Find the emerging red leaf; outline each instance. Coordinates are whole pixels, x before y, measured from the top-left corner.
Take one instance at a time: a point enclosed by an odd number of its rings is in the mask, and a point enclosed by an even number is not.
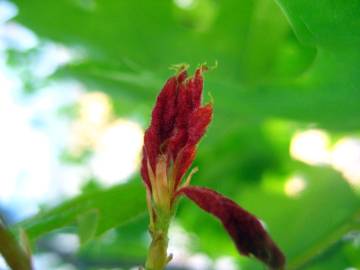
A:
[[[266,264],[273,270],[283,269],[285,264],[285,257],[267,233],[258,219],[247,211],[238,206],[235,202],[212,190],[200,187],[184,187],[178,191],[177,195],[183,194],[196,203],[201,208],[217,217],[221,222],[234,241],[239,252],[247,256],[251,254]]]
[[[211,103],[201,107],[201,102],[203,86],[202,70],[206,68],[203,66],[196,70],[195,75],[188,79],[186,69],[181,70],[177,76],[172,77],[167,81],[159,95],[152,113],[152,118],[149,128],[146,130],[144,138],[143,157],[141,168],[141,174],[149,190],[152,190],[150,175],[156,175],[156,165],[160,157],[165,158],[169,169],[174,170],[168,174],[172,177],[174,193],[183,176],[191,165],[196,153],[196,147],[199,141],[204,134],[212,118],[212,108]]]

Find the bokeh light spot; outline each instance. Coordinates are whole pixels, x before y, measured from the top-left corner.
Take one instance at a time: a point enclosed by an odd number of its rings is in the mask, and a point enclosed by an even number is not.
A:
[[[132,121],[120,119],[109,126],[100,137],[95,147],[95,152],[91,162],[91,165],[94,173],[101,183],[107,186],[124,181],[135,171],[139,162],[141,149],[143,142],[143,131],[140,125]]]
[[[290,197],[297,197],[304,191],[307,186],[307,182],[306,182],[305,178],[299,175],[297,175],[290,177],[285,183],[284,190],[285,194],[289,196]]]
[[[331,163],[334,169],[335,169],[342,173],[343,177],[347,180],[349,184],[358,189],[360,189],[360,140],[353,138],[342,138],[334,144],[333,150],[331,156]]]
[[[191,8],[194,4],[195,1],[193,0],[176,0],[174,1],[176,5],[180,8],[186,9]]]
[[[330,142],[329,135],[324,131],[315,129],[312,129],[301,132],[297,132],[294,136],[291,141],[290,150],[291,157],[295,159],[311,165],[321,165],[328,164],[330,159],[329,142]]]

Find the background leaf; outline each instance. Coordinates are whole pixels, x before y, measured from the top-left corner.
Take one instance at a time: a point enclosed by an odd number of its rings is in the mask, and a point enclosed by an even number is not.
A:
[[[84,215],[90,214],[96,212],[98,216],[96,232],[90,234],[100,235],[112,228],[130,221],[136,217],[145,213],[145,194],[143,187],[138,179],[137,183],[132,183],[117,186],[106,190],[99,190],[94,192],[90,192],[68,201],[50,210],[46,210],[34,217],[26,220],[17,225],[25,229],[30,239],[35,240],[45,233],[68,226],[75,225],[79,219],[84,218]],[[85,225],[80,223],[80,229]],[[96,226],[93,224],[87,224],[90,226]],[[93,214],[90,219],[93,219]],[[94,220],[90,222],[95,222]]]

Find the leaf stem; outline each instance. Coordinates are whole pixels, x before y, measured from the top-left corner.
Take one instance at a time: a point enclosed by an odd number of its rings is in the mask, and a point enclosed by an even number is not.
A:
[[[164,270],[171,258],[167,253],[168,243],[168,232],[171,216],[167,213],[162,212],[158,211],[158,216],[157,214],[156,220],[152,227],[150,224],[149,230],[152,238],[152,241],[149,248],[147,260],[145,266],[146,270]]]
[[[7,229],[4,224],[0,220],[0,251],[9,267],[13,270],[32,270],[31,262],[30,258],[18,243],[13,235]]]

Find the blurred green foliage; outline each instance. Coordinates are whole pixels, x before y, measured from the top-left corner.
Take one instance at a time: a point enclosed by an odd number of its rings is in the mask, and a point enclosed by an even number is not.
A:
[[[360,127],[360,2],[356,0],[341,1],[337,0],[312,1],[306,0],[194,0],[191,6],[183,8],[168,0],[154,1],[83,0],[33,1],[13,0],[20,10],[16,20],[32,30],[41,37],[75,48],[83,52],[82,59],[64,67],[55,74],[55,78],[73,77],[93,88],[104,90],[111,96],[119,116],[143,117],[143,124],[147,122],[154,99],[162,84],[173,73],[166,68],[173,64],[185,62],[194,67],[201,63],[219,63],[218,68],[206,74],[205,91],[210,91],[215,101],[215,119],[200,147],[196,164],[201,170],[194,178],[194,184],[210,186],[229,196],[264,220],[268,229],[287,255],[289,269],[344,269],[348,267],[360,267],[359,246],[354,244],[355,237],[342,238],[347,234],[360,228],[360,197],[338,174],[328,168],[307,166],[291,160],[288,151],[291,137],[297,129],[315,126],[327,129],[335,136],[357,133]],[[50,231],[78,223],[81,231],[81,215],[90,212],[92,227],[81,234],[88,242],[80,252],[79,257],[120,258],[141,263],[145,255],[146,245],[142,240],[146,230],[147,218],[134,218],[145,211],[144,192],[137,177],[136,182],[109,189],[89,192],[21,223],[33,240]],[[184,201],[179,208],[177,219],[189,232],[194,232],[197,237],[192,246],[192,250],[205,252],[215,258],[222,255],[232,255],[237,258],[236,251],[219,224],[206,214],[200,212],[190,203]],[[309,182],[307,188],[299,198],[290,198],[283,193],[284,180],[295,172],[301,172]],[[89,239],[110,229],[119,232],[115,242],[106,244],[101,238]],[[242,269],[264,269],[260,265],[249,259],[239,258]],[[98,211],[95,218],[92,211]]]

